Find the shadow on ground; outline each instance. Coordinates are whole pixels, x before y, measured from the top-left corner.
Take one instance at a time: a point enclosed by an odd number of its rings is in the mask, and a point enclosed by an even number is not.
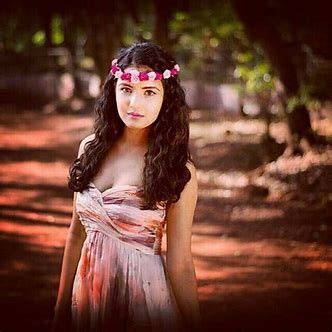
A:
[[[249,193],[245,194],[239,188],[242,182],[238,178],[227,181],[227,177],[236,175],[247,180],[250,172],[264,164],[264,150],[259,142],[263,131],[259,129],[252,131],[250,120],[238,119],[226,119],[232,122],[241,121],[241,126],[234,127],[237,131],[228,130],[226,135],[218,133],[214,136],[206,128],[223,121],[222,117],[209,115],[194,120],[191,144],[198,172],[200,190],[194,221],[192,246],[198,281],[200,303],[206,331],[330,331],[332,327],[332,263],[330,214],[327,203],[321,200],[305,201],[301,197],[290,199],[272,199],[264,190],[258,195]],[[92,116],[27,113],[21,115],[6,113],[1,116],[0,126],[4,128],[3,143],[0,147],[2,176],[0,188],[1,228],[0,254],[1,331],[46,331],[51,320],[58,287],[62,255],[72,210],[72,193],[66,186],[69,164],[75,159],[79,140],[91,132]],[[316,190],[321,184],[303,190]]]

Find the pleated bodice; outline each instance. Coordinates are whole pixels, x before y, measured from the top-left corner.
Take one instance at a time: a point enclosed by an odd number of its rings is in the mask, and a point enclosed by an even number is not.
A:
[[[90,188],[78,194],[76,210],[87,233],[93,230],[97,230],[105,235],[110,236],[131,246],[138,250],[148,254],[161,254],[161,244],[166,213],[165,209],[161,208],[157,210],[140,210],[139,205],[141,199],[142,187],[131,185],[121,185],[112,187],[102,192],[90,181]]]

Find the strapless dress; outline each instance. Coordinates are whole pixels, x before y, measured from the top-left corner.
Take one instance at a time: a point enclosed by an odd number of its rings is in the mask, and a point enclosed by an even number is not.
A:
[[[161,247],[163,232],[166,222],[165,218],[166,210],[162,208],[155,210],[140,210],[139,206],[142,196],[143,189],[139,186],[129,185],[118,185],[101,192],[91,181],[89,187],[83,191],[77,193],[76,206],[77,213],[87,235],[82,247],[81,254],[74,280],[72,295],[72,326],[75,331],[173,331],[184,331],[184,326],[180,311],[173,293],[167,272],[164,257],[161,253]]]

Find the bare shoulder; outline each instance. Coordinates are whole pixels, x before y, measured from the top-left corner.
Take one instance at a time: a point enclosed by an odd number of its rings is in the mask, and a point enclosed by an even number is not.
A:
[[[194,210],[197,199],[198,191],[198,183],[197,179],[196,168],[192,162],[188,161],[187,160],[186,167],[189,169],[191,176],[190,180],[187,182],[183,190],[180,195],[180,199],[175,203],[171,203],[169,210],[176,210],[183,209],[187,211],[191,206]]]
[[[85,146],[88,142],[92,141],[95,137],[95,134],[93,133],[89,135],[82,139],[79,146],[79,151],[78,156],[79,156],[84,152]]]
[[[91,141],[95,138],[95,134],[93,133],[89,135],[82,139],[81,143],[79,144],[82,145],[84,147],[86,143],[90,142]]]
[[[167,256],[169,262],[174,262],[169,266],[177,266],[182,265],[183,262],[191,259],[191,232],[198,194],[198,185],[196,173],[196,168],[192,162],[188,161],[186,165],[191,174],[191,178],[186,184],[182,192],[178,201],[171,204],[167,210],[166,216],[167,222]]]
[[[186,166],[189,170],[191,175],[191,178],[187,184],[188,187],[191,187],[191,190],[196,191],[197,191],[198,184],[197,177],[196,168],[194,164],[190,161],[188,160],[186,164]]]
[[[192,175],[196,176],[196,168],[194,164],[194,163],[189,160],[188,160],[186,164],[186,166],[189,170],[191,174]]]

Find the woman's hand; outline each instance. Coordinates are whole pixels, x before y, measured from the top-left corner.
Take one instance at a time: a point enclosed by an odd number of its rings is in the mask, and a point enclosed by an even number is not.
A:
[[[70,308],[68,305],[67,307],[63,306],[63,307],[55,309],[55,312],[51,328],[51,332],[70,332],[71,328],[71,313]]]

